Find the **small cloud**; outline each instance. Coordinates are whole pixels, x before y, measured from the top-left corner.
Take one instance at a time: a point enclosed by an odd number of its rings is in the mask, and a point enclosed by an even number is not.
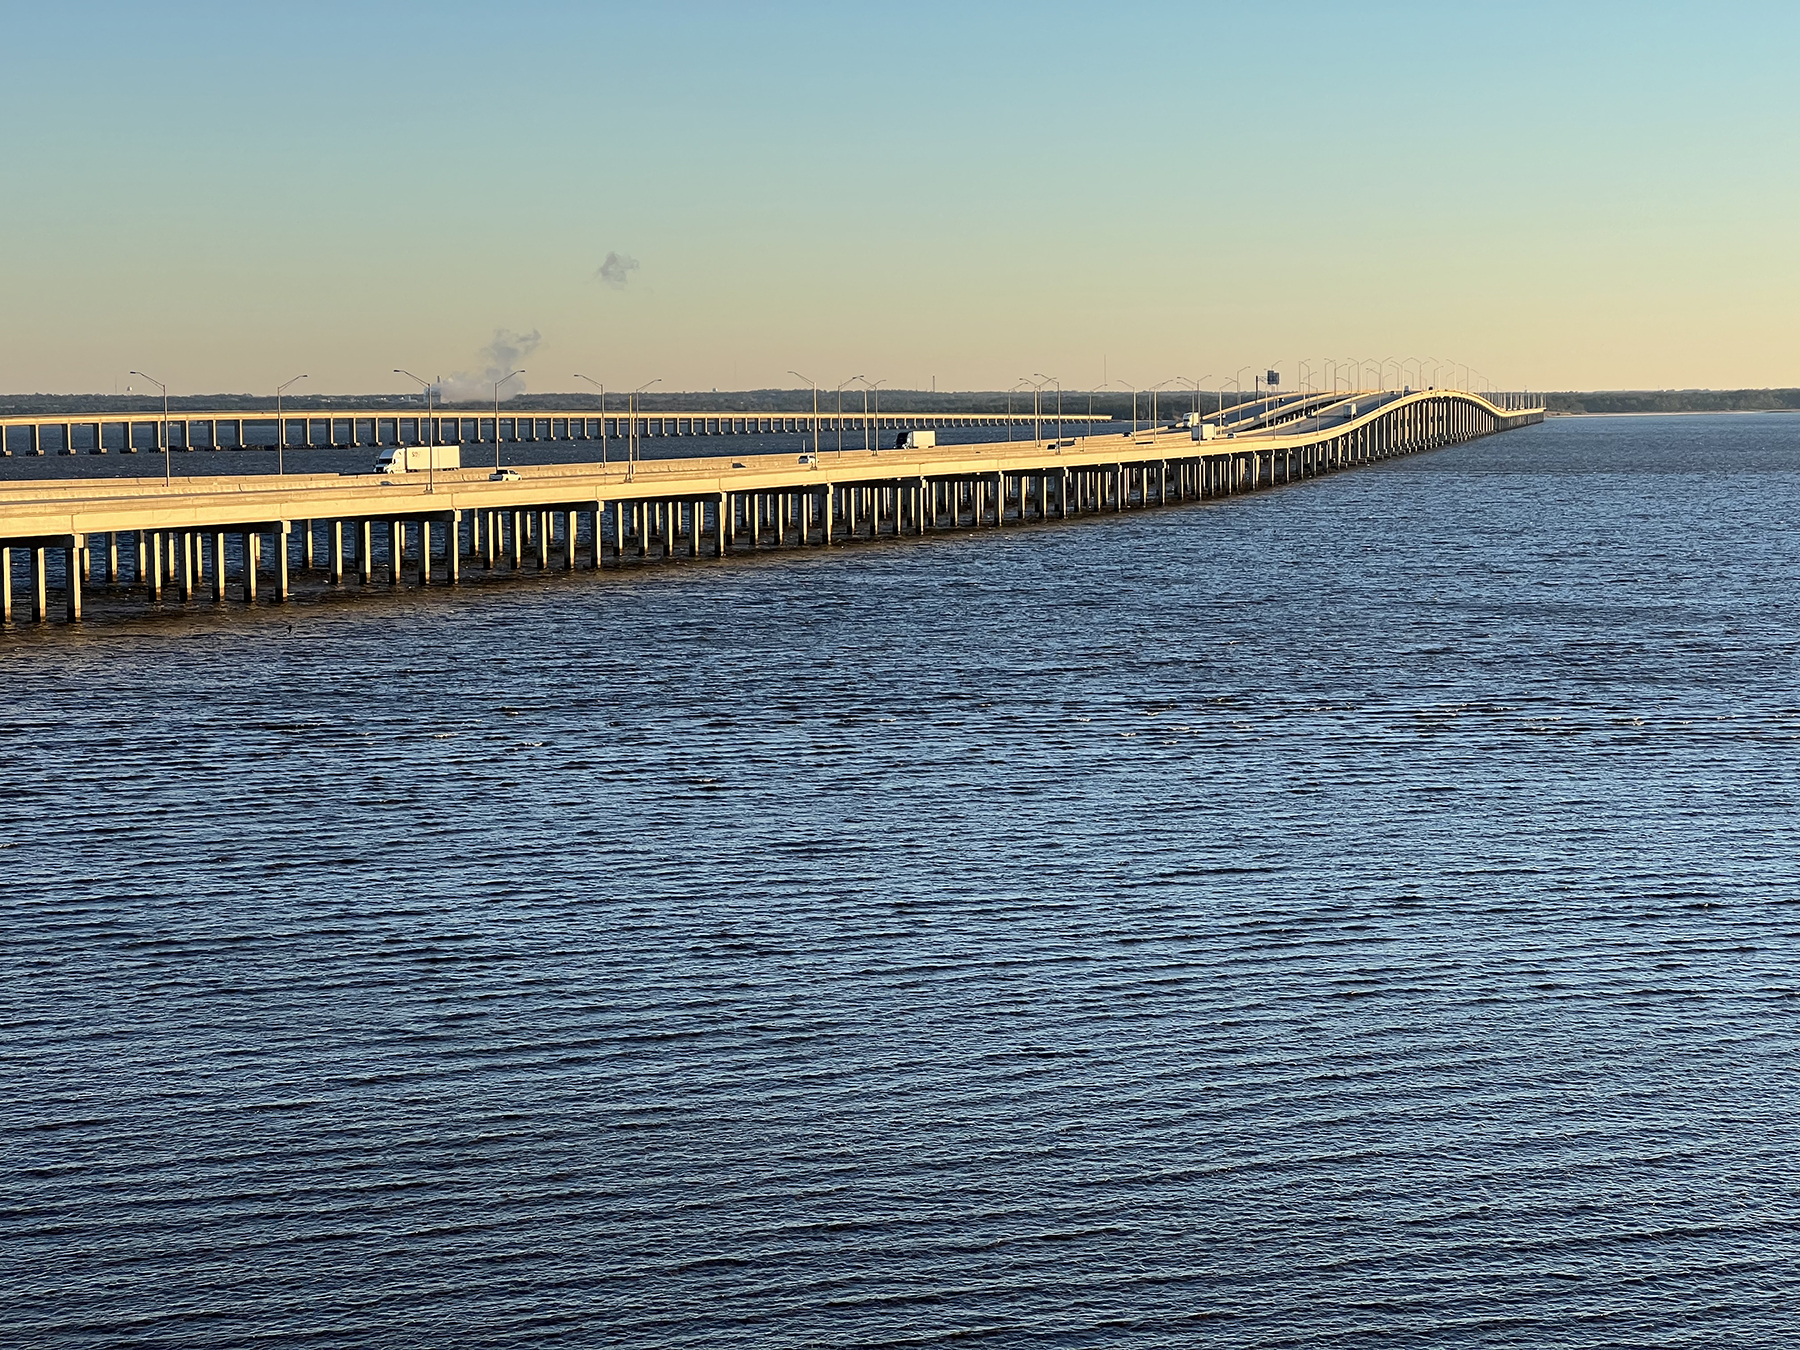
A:
[[[640,267],[639,261],[629,255],[609,251],[604,261],[594,274],[594,278],[613,289],[622,290],[627,286],[631,273]]]

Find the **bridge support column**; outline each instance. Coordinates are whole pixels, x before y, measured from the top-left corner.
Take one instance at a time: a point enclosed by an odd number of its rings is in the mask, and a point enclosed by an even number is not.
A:
[[[245,603],[253,604],[256,599],[257,590],[258,552],[258,536],[252,532],[242,532],[242,597]]]
[[[290,598],[290,557],[291,537],[289,523],[283,520],[271,537],[276,563],[276,600],[285,604]]]
[[[86,550],[84,535],[72,535],[64,546],[65,568],[65,616],[68,623],[79,623],[82,617],[82,588],[83,556]]]
[[[10,625],[13,619],[13,576],[12,549],[0,545],[0,625]]]
[[[225,534],[214,530],[211,534],[211,599],[217,603],[223,603],[226,599],[227,572]]]
[[[452,586],[460,585],[461,533],[460,513],[451,510],[444,518],[446,537],[445,569],[447,583]],[[568,566],[573,567],[573,532],[571,529],[571,560]],[[571,511],[570,518],[572,524],[574,515]]]
[[[43,623],[47,621],[47,557],[45,547],[33,545],[29,549],[31,600],[31,615],[33,623]]]

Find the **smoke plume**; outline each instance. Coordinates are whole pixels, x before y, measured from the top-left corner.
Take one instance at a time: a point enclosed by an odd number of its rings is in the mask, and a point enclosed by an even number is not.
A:
[[[437,387],[438,397],[448,403],[492,398],[493,382],[502,379],[521,366],[541,342],[541,334],[536,330],[523,334],[504,329],[496,329],[493,340],[476,355],[481,367],[480,371],[462,371],[441,380]],[[506,384],[500,391],[503,401],[526,391],[526,377],[521,375]]]
[[[639,261],[629,255],[609,251],[604,261],[594,274],[594,278],[612,289],[623,290],[629,282],[631,273],[640,267]]]

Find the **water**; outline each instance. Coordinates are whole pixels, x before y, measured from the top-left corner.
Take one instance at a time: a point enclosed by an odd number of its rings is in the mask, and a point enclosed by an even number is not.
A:
[[[9,1344],[908,1345],[1735,1345],[1791,1343],[1800,1302],[1800,867],[1795,517],[1800,421],[1723,417],[1567,421],[1251,498],[1024,529],[440,591],[26,631],[0,643],[8,817],[0,978],[0,1264]]]

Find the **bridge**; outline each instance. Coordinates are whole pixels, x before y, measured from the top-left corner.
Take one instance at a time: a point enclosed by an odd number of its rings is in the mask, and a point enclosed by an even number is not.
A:
[[[1292,395],[1228,409],[1198,426],[1056,439],[804,455],[774,454],[524,467],[499,480],[478,469],[395,475],[217,475],[195,478],[39,480],[0,485],[0,621],[13,623],[15,554],[23,554],[29,618],[46,622],[54,593],[68,622],[81,620],[86,589],[140,596],[151,605],[291,598],[298,588],[458,585],[468,567],[499,575],[717,558],[764,548],[817,546],[985,526],[994,528],[1228,496],[1296,482],[1542,422],[1545,410],[1522,399],[1443,390]]]
[[[507,411],[497,419],[491,411],[452,409],[347,408],[285,412],[254,410],[181,411],[165,420],[158,414],[92,413],[0,416],[0,455],[92,454],[153,452],[172,451],[378,447],[405,444],[495,444],[496,432],[502,444],[627,439],[635,429],[638,438],[788,433],[844,435],[891,430],[1031,426],[1035,419],[1029,409],[1013,413],[854,412],[644,411],[581,409]],[[1060,418],[1039,416],[1037,422],[1079,426],[1110,421],[1107,416],[1069,413]]]

